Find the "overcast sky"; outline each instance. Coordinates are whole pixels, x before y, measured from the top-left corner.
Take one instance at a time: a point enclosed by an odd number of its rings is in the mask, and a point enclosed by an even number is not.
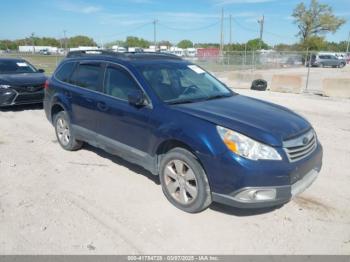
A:
[[[228,15],[232,15],[233,42],[243,42],[258,36],[258,18],[265,14],[265,29],[264,40],[270,44],[276,44],[281,42],[290,43],[296,42],[297,27],[293,22],[291,15],[293,9],[302,0],[170,0],[37,0],[13,0],[1,2],[0,30],[0,39],[15,39],[27,37],[33,32],[38,36],[62,37],[65,29],[68,36],[80,34],[87,35],[94,38],[97,43],[105,43],[114,40],[124,40],[126,36],[131,35],[142,37],[149,40],[153,40],[153,20],[158,19],[157,28],[157,40],[170,40],[173,44],[183,39],[189,39],[195,42],[219,42],[220,36],[220,18],[221,8],[225,9],[225,41],[229,41],[229,22]],[[328,34],[327,39],[331,41],[346,40],[350,29],[350,0],[321,0],[321,2],[331,5],[336,15],[346,18],[348,22],[335,34]],[[310,1],[302,1],[308,4]]]

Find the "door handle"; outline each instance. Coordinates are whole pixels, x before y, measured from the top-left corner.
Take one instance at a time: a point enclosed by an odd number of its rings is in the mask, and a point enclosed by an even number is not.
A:
[[[100,111],[107,111],[109,108],[107,104],[103,102],[99,102],[98,101],[97,106]]]

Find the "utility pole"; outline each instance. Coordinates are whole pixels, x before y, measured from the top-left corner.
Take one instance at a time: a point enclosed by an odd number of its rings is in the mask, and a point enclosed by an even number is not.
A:
[[[232,16],[230,13],[230,37],[229,40],[230,38],[229,42],[231,46],[232,44]]]
[[[67,55],[67,41],[66,34],[66,30],[63,30],[64,36],[64,40],[65,52]]]
[[[156,18],[153,22],[154,28],[154,43],[155,53],[157,50],[157,30],[156,26],[158,22],[158,21]]]
[[[259,38],[260,42],[259,40],[260,50],[261,48],[263,39],[264,23],[264,14],[261,19],[258,20],[258,22],[260,25],[260,34]]]
[[[350,30],[349,33],[348,37],[347,46],[346,53],[349,53],[350,41]]]
[[[35,53],[34,40],[34,35],[35,37],[34,31],[31,35],[31,39],[32,45],[33,51],[32,49],[33,53]]]
[[[223,56],[224,39],[224,31],[223,33],[224,27],[224,10],[222,7],[221,18],[221,27],[220,42],[220,55]]]

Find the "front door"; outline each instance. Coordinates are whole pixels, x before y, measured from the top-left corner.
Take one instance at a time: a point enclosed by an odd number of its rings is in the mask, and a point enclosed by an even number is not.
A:
[[[124,156],[133,162],[143,161],[143,165],[147,165],[149,161],[151,161],[150,157],[147,153],[151,138],[153,128],[149,121],[153,110],[150,106],[136,107],[128,103],[128,94],[135,89],[141,89],[139,85],[127,70],[120,66],[114,65],[106,66],[104,82],[104,95],[98,102],[99,105],[98,132],[101,136],[102,141],[108,146],[116,150],[118,154]]]

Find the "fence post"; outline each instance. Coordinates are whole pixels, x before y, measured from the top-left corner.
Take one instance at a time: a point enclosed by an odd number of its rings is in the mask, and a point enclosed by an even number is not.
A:
[[[312,54],[311,52],[309,56],[309,49],[308,47],[307,52],[306,58],[308,70],[307,71],[307,75],[306,82],[305,91],[309,90],[308,89],[309,79],[310,72],[311,62],[311,58]]]

